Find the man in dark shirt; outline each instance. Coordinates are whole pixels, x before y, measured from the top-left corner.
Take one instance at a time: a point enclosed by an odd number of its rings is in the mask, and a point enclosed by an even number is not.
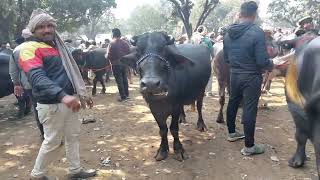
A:
[[[265,35],[263,30],[253,23],[256,18],[258,6],[253,0],[249,2],[246,2],[241,5],[240,19],[240,23],[231,25],[228,30],[224,40],[224,57],[226,61],[230,65],[231,79],[230,83],[231,89],[227,112],[227,124],[229,133],[228,140],[230,141],[234,141],[245,138],[245,147],[240,151],[244,155],[260,154],[264,152],[264,146],[259,144],[254,144],[254,136],[258,103],[261,92],[262,76],[262,72],[266,70],[271,70],[273,67],[273,63],[269,59],[266,47]],[[235,122],[238,109],[241,100],[243,100],[243,107],[242,122],[244,126],[244,135],[235,130]]]
[[[121,39],[121,33],[119,29],[115,27],[112,31],[112,33],[113,39],[109,46],[107,54],[107,58],[112,66],[113,75],[114,75],[117,85],[119,91],[120,97],[118,100],[120,102],[127,100],[129,98],[128,83],[126,68],[120,61],[121,58],[126,55],[130,53],[129,45],[128,43]]]

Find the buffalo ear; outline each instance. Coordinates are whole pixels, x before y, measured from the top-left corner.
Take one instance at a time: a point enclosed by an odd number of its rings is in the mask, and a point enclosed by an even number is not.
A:
[[[136,46],[138,38],[138,36],[134,36],[130,39],[130,43],[134,46]]]
[[[167,45],[173,45],[175,42],[175,38],[171,35],[167,35]]]
[[[194,65],[194,62],[189,58],[184,55],[183,54],[175,45],[170,45],[166,47],[166,51],[169,56],[173,58],[174,58],[174,64],[178,65],[187,64],[185,63],[192,65]]]
[[[136,63],[138,60],[137,53],[137,49],[136,47],[132,47],[131,49],[130,47],[130,53],[127,55],[123,56],[120,60],[120,62],[133,68],[134,70],[136,67]]]

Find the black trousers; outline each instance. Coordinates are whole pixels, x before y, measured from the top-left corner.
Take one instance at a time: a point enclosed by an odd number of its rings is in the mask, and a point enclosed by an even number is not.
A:
[[[259,99],[261,94],[262,76],[254,74],[231,74],[230,85],[230,96],[228,105],[227,110],[227,124],[229,133],[235,133],[235,125],[236,117],[239,105],[243,100],[243,105],[242,124],[244,125],[245,143],[245,147],[252,147],[254,144],[254,138],[256,119]]]
[[[31,108],[30,99],[30,98],[26,92],[25,91],[27,90],[24,90],[24,94],[23,92],[22,96],[16,96],[16,97],[18,101],[18,105],[19,109],[18,117],[23,117],[27,111],[28,112],[29,112]]]
[[[121,98],[124,99],[129,96],[128,86],[128,82],[126,68],[124,65],[114,65],[112,66],[113,74],[114,76],[116,81],[119,92]]]
[[[32,96],[32,91],[31,89],[29,90],[25,90],[25,93],[30,97],[32,104],[33,111],[36,122],[38,127],[40,131],[41,136],[44,137],[44,134],[43,125],[40,123],[38,115],[38,112],[36,108],[37,107],[37,103],[33,95]]]

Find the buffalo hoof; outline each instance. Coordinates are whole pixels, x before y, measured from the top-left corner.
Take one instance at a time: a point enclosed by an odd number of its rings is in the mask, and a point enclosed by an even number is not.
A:
[[[106,94],[106,92],[105,91],[101,91],[100,94]]]
[[[197,130],[201,132],[205,132],[207,129],[206,125],[203,123],[199,123],[198,121],[197,126]]]
[[[189,158],[187,154],[185,152],[183,148],[181,151],[175,151],[175,153],[173,157],[175,159],[178,161],[182,162],[183,161],[188,159]]]
[[[162,150],[160,147],[155,157],[156,161],[161,161],[167,158],[168,156],[168,150]]]
[[[224,119],[222,115],[219,115],[216,121],[216,122],[220,124],[224,123]]]
[[[294,168],[298,168],[303,166],[306,159],[306,156],[304,155],[300,155],[296,154],[289,160],[288,164],[289,166]]]

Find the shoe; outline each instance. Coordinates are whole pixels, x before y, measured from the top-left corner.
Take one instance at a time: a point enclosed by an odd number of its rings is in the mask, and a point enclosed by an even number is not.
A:
[[[125,97],[121,98],[122,97],[118,98],[118,102],[124,102],[130,99],[129,97]]]
[[[68,179],[72,180],[83,179],[84,179],[96,176],[97,173],[96,170],[91,169],[87,170],[82,169],[80,172],[74,174],[70,174],[68,175]]]
[[[245,138],[245,135],[236,131],[235,133],[229,133],[227,140],[231,142],[232,142]]]
[[[122,102],[126,100],[125,98],[118,98],[117,100],[118,102]]]
[[[249,148],[245,147],[241,150],[241,154],[247,156],[259,154],[263,154],[265,152],[265,148],[264,145],[260,144],[255,144],[254,146]]]

